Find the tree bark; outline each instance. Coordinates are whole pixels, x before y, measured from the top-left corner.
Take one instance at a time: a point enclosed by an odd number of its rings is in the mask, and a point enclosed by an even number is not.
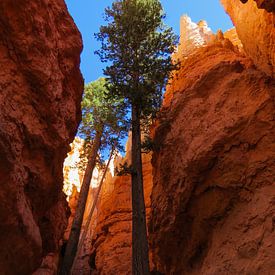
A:
[[[93,204],[88,216],[86,223],[84,227],[83,233],[81,235],[78,246],[76,255],[75,260],[72,266],[72,270],[73,272],[75,262],[76,262],[78,255],[80,252],[86,238],[88,232],[95,208],[96,208],[99,197],[104,181],[106,175],[111,161],[114,153],[115,147],[113,147],[110,154],[108,161],[103,173],[97,192],[93,201]]]
[[[132,108],[132,169],[133,169],[131,177],[132,181],[132,275],[148,275],[149,273],[148,241],[147,239],[146,212],[144,199],[143,178],[142,168],[141,145],[141,140],[140,117],[140,112],[138,107],[133,105]]]
[[[97,131],[92,148],[91,154],[88,160],[88,163],[85,172],[80,192],[76,210],[75,215],[69,237],[66,247],[65,253],[61,268],[60,275],[69,275],[70,273],[77,250],[83,219],[87,199],[91,180],[93,172],[96,162],[97,154],[101,144],[101,139],[102,133],[101,131]]]

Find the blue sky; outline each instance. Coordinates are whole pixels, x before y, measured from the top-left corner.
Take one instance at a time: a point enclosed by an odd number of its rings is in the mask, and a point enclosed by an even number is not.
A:
[[[103,18],[104,8],[111,5],[112,1],[110,0],[65,0],[72,16],[82,35],[84,48],[81,58],[81,70],[86,83],[90,82],[95,80],[103,75],[102,70],[106,64],[101,64],[98,57],[94,53],[101,45],[94,39],[94,33],[98,32],[100,25],[104,24]],[[232,24],[228,16],[224,11],[218,0],[163,0],[161,1],[167,16],[166,23],[174,29],[175,33],[179,34],[179,24],[180,16],[187,13],[192,19],[192,21],[197,22],[202,19],[206,20],[213,31],[215,32],[219,29],[224,31],[232,27]]]

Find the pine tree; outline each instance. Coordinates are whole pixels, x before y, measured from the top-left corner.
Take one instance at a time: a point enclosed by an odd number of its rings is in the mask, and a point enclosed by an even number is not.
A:
[[[93,171],[95,167],[99,151],[119,144],[119,140],[123,137],[126,122],[124,116],[125,116],[124,109],[121,105],[121,101],[110,97],[106,97],[108,94],[108,86],[104,78],[101,78],[85,86],[84,96],[82,103],[82,122],[79,131],[80,136],[85,139],[84,152],[85,152],[84,156],[86,160],[85,166],[86,166],[78,201],[74,219],[68,241],[66,247],[65,253],[61,268],[60,274],[66,275],[70,273],[77,250],[85,208],[87,200],[90,184],[92,177]]]
[[[165,17],[160,1],[156,0],[121,0],[115,2],[105,10],[105,18],[107,25],[101,26],[100,31],[96,36],[101,43],[101,48],[97,53],[103,62],[108,62],[111,64],[105,69],[104,73],[111,85],[110,94],[113,98],[122,99],[127,107],[131,109],[132,145],[132,168],[131,172],[132,190],[132,271],[133,275],[149,275],[148,244],[146,229],[146,218],[143,187],[141,147],[141,122],[147,122],[155,116],[161,105],[163,89],[166,85],[171,71],[176,69],[176,65],[171,62],[171,55],[175,49],[177,38],[173,33],[171,29],[162,24]]]

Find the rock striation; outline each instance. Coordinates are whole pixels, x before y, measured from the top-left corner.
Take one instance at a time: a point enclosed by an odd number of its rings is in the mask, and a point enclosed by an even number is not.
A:
[[[154,134],[159,150],[153,153],[153,184],[149,233],[154,270],[163,274],[271,274],[275,269],[274,251],[275,239],[275,146],[274,142],[275,130],[275,90],[274,81],[254,67],[253,63],[226,39],[219,34],[215,42],[195,51],[190,57],[185,60],[177,76],[172,82],[170,89],[174,91],[166,99]]]
[[[1,274],[30,274],[40,265],[42,258],[50,254],[55,254],[67,222],[67,204],[62,191],[63,178],[62,167],[69,145],[75,134],[81,116],[80,105],[83,86],[83,80],[79,69],[80,55],[82,48],[81,36],[68,12],[64,0],[50,1],[46,0],[28,1],[18,0],[18,1],[0,0],[0,64],[1,68],[0,77],[0,180],[1,184],[0,197],[0,266]]]
[[[249,0],[243,5],[240,0],[220,0],[232,20],[245,51],[257,67],[268,75],[274,78],[275,74],[274,68],[275,66],[275,30],[274,26],[275,18],[275,14],[264,9],[260,9],[256,6],[263,7],[272,7],[274,12],[275,5],[274,1],[257,1]],[[270,6],[267,4],[271,2]]]

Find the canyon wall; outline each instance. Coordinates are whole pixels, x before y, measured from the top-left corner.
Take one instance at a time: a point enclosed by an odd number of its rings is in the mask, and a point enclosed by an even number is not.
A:
[[[275,90],[274,81],[254,66],[252,62],[226,39],[220,33],[216,39],[206,47],[198,49],[183,62],[180,70],[167,91],[171,91],[166,98],[155,131],[155,141],[159,150],[153,153],[153,181],[151,215],[149,226],[150,247],[153,257],[153,270],[162,274],[272,274],[275,269],[274,247],[275,243],[275,149],[274,139],[275,135]]]
[[[232,19],[244,49],[240,51],[240,47],[234,47],[221,33],[205,47],[194,49],[188,57],[183,59],[181,68],[167,89],[162,110],[154,131],[155,141],[159,150],[153,153],[153,181],[151,215],[149,226],[150,247],[152,255],[152,270],[159,274],[273,274],[275,267],[274,247],[275,243],[275,160],[275,107],[274,58],[274,14],[257,8],[266,8],[257,1],[258,7],[254,1],[245,1],[223,0],[223,4]],[[227,33],[226,37],[232,39],[232,33]]]
[[[274,14],[275,6],[275,0],[259,0],[255,1],[251,0],[245,1],[244,5],[240,0],[221,0],[221,2],[231,18],[236,29],[239,37],[242,42],[245,51],[257,67],[268,75],[274,78],[275,74],[274,68],[275,66],[275,12]],[[258,9],[257,5],[262,8],[263,9]],[[267,12],[272,11],[274,12]]]
[[[63,182],[62,169],[64,159],[74,136],[81,116],[80,103],[83,86],[83,80],[79,70],[80,54],[82,47],[81,37],[68,12],[63,0],[50,1],[46,0],[26,1],[20,0],[16,1],[0,0],[0,63],[1,67],[0,78],[0,173],[1,177],[0,204],[0,266],[1,274],[30,274],[40,265],[42,257],[46,257],[44,262],[47,266],[47,256],[56,253],[66,225],[68,212],[65,197],[62,192],[62,186]]]

